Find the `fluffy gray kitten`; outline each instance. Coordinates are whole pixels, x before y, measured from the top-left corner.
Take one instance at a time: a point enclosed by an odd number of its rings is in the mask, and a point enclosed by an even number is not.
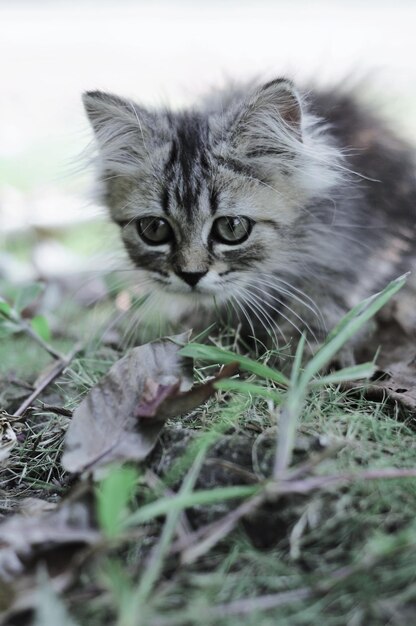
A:
[[[305,329],[311,341],[319,341],[349,307],[407,269],[415,249],[416,188],[412,150],[352,96],[338,90],[301,92],[288,79],[277,79],[263,85],[232,88],[214,94],[193,108],[185,111],[149,110],[128,99],[97,91],[84,94],[85,109],[94,130],[98,151],[97,165],[102,201],[108,206],[113,220],[120,226],[122,239],[133,263],[150,281],[152,292],[160,295],[156,306],[172,318],[199,316],[202,326],[226,310],[252,335],[282,343]]]

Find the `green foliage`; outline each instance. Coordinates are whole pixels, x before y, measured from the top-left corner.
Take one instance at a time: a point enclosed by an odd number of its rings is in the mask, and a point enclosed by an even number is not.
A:
[[[195,359],[204,360],[221,364],[225,364],[237,362],[242,370],[252,373],[258,376],[272,381],[285,387],[289,384],[287,377],[280,372],[248,357],[230,351],[215,347],[196,343],[191,343],[181,349],[180,354],[187,357],[191,357]]]
[[[116,612],[119,618],[116,626],[127,626],[125,616],[129,617],[134,608],[134,587],[130,577],[123,563],[113,557],[105,562],[101,576],[112,597],[112,601],[115,606]]]
[[[229,500],[236,500],[249,497],[256,494],[260,489],[258,486],[232,486],[230,487],[218,487],[213,489],[197,491],[190,493],[181,494],[175,497],[170,497],[160,498],[154,502],[140,508],[125,519],[124,525],[128,527],[147,522],[161,515],[165,515],[174,511],[179,511],[192,507],[211,504]]]
[[[330,333],[323,345],[318,351],[307,363],[302,372],[301,363],[302,342],[299,344],[292,373],[292,384],[289,389],[279,425],[279,438],[276,456],[275,474],[276,476],[287,469],[292,459],[296,430],[306,398],[312,384],[319,385],[324,385],[331,381],[338,383],[356,378],[371,376],[374,370],[373,363],[368,363],[339,370],[335,376],[331,374],[315,380],[320,371],[327,366],[339,351],[393,296],[399,290],[403,287],[406,281],[406,275],[392,281],[379,293],[364,300],[347,313]]]
[[[358,333],[367,322],[405,285],[408,273],[392,281],[380,292],[364,300],[358,304],[346,314],[329,334],[323,345],[307,365],[303,376],[305,380],[310,380],[331,361],[344,344]]]
[[[136,469],[132,467],[113,467],[101,482],[97,490],[97,506],[98,518],[100,526],[104,532],[109,537],[117,537],[125,524],[125,520],[128,510],[128,505],[134,494],[137,485],[138,477],[138,473]]]
[[[0,297],[0,338],[6,337],[20,331],[20,327],[17,323],[13,321],[13,309],[11,305],[7,301]]]
[[[20,314],[39,297],[44,290],[44,286],[38,283],[34,283],[32,284],[24,285],[16,291],[14,300],[13,307],[16,313]]]
[[[51,333],[49,325],[47,319],[41,315],[37,315],[31,319],[31,325],[33,329],[41,339],[45,341],[49,341],[51,337]]]
[[[33,330],[32,338],[39,338],[44,341],[49,341],[51,334],[47,319],[42,315],[34,315],[28,324],[27,318],[22,317],[22,313],[30,306],[34,304],[44,290],[44,286],[38,283],[34,283],[10,290],[10,302],[0,297],[0,337],[6,337],[9,335],[21,332],[29,333]]]
[[[215,347],[191,343],[180,351],[184,355],[221,364],[237,361],[242,369],[287,388],[287,392],[283,401],[281,395],[257,385],[240,381],[221,381],[216,384],[217,388],[237,391],[247,394],[256,394],[283,403],[279,424],[279,438],[276,456],[275,476],[286,470],[292,459],[297,426],[307,395],[312,387],[323,387],[329,384],[337,384],[345,381],[369,377],[374,371],[374,363],[367,363],[342,369],[336,372],[318,377],[319,372],[328,365],[339,351],[391,298],[406,283],[406,276],[402,276],[388,284],[381,292],[364,300],[347,313],[330,333],[322,346],[302,370],[302,364],[305,341],[303,336],[299,342],[292,369],[290,381],[280,372],[246,357]]]
[[[281,392],[269,387],[241,380],[231,379],[225,379],[215,383],[215,386],[218,390],[242,393],[255,398],[262,397],[280,404],[284,396]]]
[[[28,322],[26,309],[29,305],[33,306],[37,299],[44,289],[43,285],[37,284],[30,284],[20,288],[14,292],[12,305],[1,298],[2,307],[0,310],[0,337],[7,337],[13,334],[21,333],[25,334],[55,359],[62,359],[62,355],[51,345],[48,342],[51,335],[49,325],[46,319],[43,315],[35,315]]]
[[[168,424],[161,446],[163,457],[147,464],[159,476],[157,485],[147,481],[130,468],[114,468],[97,488],[97,512],[101,529],[108,540],[100,545],[100,556],[83,565],[81,580],[66,593],[66,602],[80,625],[145,626],[149,624],[219,626],[303,626],[317,622],[325,626],[356,624],[409,623],[409,608],[416,602],[415,571],[415,525],[416,479],[364,481],[358,477],[363,470],[389,467],[414,468],[414,432],[411,421],[381,403],[373,403],[358,394],[352,397],[338,385],[345,380],[361,379],[373,372],[373,362],[328,373],[324,368],[342,346],[401,285],[400,278],[376,296],[361,304],[345,317],[312,360],[305,360],[303,338],[299,343],[289,379],[273,369],[263,357],[257,361],[219,348],[190,344],[182,352],[212,364],[238,361],[247,378],[220,381],[216,386],[222,392],[193,414]],[[318,489],[305,495],[291,494],[267,506],[264,520],[257,524],[276,533],[276,543],[266,550],[256,550],[238,526],[193,565],[172,549],[182,536],[188,541],[194,529],[181,525],[187,511],[198,514],[205,511],[221,517],[223,511],[234,511],[263,492],[266,484],[280,484],[307,465],[313,468],[310,475],[316,478],[345,473],[356,475],[358,479],[338,488]],[[209,458],[208,471],[222,461],[211,448],[233,434],[252,441],[253,474],[257,484],[214,484],[208,489],[195,482],[206,454]],[[59,444],[49,442],[59,422],[57,418],[39,410],[27,441],[21,464],[10,471],[23,487],[34,463],[45,465],[42,486],[56,492],[58,482],[52,468],[59,457]],[[64,406],[74,406],[118,355],[107,348],[95,349],[75,359],[57,387]],[[178,439],[191,431],[193,435],[177,457],[160,473],[164,458],[173,454],[168,433],[173,432]],[[65,624],[69,616],[43,600],[36,622],[48,625],[48,611],[56,623]],[[274,451],[278,446],[274,478],[262,470],[263,441]],[[12,308],[13,299],[0,302],[0,320],[6,319]],[[213,369],[199,367],[197,377],[203,379]],[[236,458],[234,465],[238,470],[241,458]],[[42,336],[42,328],[31,328]],[[331,454],[334,441],[337,452]]]
[[[10,304],[9,304],[4,300],[0,297],[0,314],[2,314],[5,316],[9,316],[11,312],[12,309]]]

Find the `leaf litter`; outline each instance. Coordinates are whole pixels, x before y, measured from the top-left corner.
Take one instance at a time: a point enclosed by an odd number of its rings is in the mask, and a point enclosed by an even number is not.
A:
[[[10,517],[3,522],[0,528],[0,587],[13,591],[0,596],[0,616],[5,620],[11,616],[36,606],[37,595],[36,590],[39,565],[46,570],[56,590],[61,591],[74,581],[81,563],[83,553],[87,547],[97,545],[103,536],[96,526],[91,487],[86,484],[82,484],[57,506],[39,507],[30,506],[30,517],[26,512]]]
[[[369,400],[379,402],[386,400],[396,403],[398,407],[416,414],[416,275],[409,278],[407,289],[400,293],[399,297],[383,308],[376,319],[377,328],[373,336],[359,352],[359,359],[366,359],[376,355],[377,369],[369,381],[361,381],[365,396]]]
[[[3,585],[12,585],[13,592],[0,600],[0,612],[7,616],[34,606],[37,597],[35,592],[37,571],[36,565],[40,563],[46,566],[54,589],[62,591],[74,580],[75,571],[74,560],[79,560],[86,547],[99,544],[103,537],[93,511],[93,492],[87,474],[96,478],[105,475],[104,468],[116,462],[141,461],[151,452],[167,419],[193,410],[215,393],[215,382],[236,373],[239,364],[231,363],[223,367],[215,376],[201,384],[193,385],[193,370],[192,359],[182,357],[178,352],[190,338],[190,331],[185,333],[133,348],[129,353],[114,364],[107,373],[90,391],[74,411],[65,438],[65,447],[61,462],[65,470],[74,473],[84,473],[84,480],[80,483],[81,487],[62,500],[56,508],[52,505],[41,506],[31,498],[22,509],[22,513],[6,520],[0,527],[0,580]],[[15,439],[9,437],[3,447],[6,451],[15,444]],[[10,424],[3,420],[4,438],[11,430]]]
[[[151,453],[167,419],[191,411],[215,392],[215,378],[193,388],[191,364],[178,353],[189,337],[182,335],[138,347],[132,358],[130,353],[118,361],[75,409],[66,439],[66,448],[62,461],[66,471],[100,476],[104,467],[116,461],[141,461]],[[32,592],[36,585],[36,563],[63,563],[62,567],[48,569],[55,589],[62,590],[74,580],[78,565],[82,562],[87,548],[99,545],[104,538],[95,521],[90,482],[85,480],[80,483],[86,491],[83,496],[77,494],[62,501],[56,511],[44,511],[40,517],[25,518],[17,516],[5,521],[0,528],[0,579],[10,593],[7,602],[0,598],[1,607],[9,612],[32,606],[36,600]],[[175,547],[182,553],[183,562],[191,562],[202,555],[226,535],[236,522],[256,504],[256,494],[236,509],[224,513],[223,519],[206,524],[197,537],[188,537],[184,545]],[[291,493],[296,486],[300,489],[320,489],[325,482],[317,475],[314,480],[282,483],[282,493]],[[412,470],[392,473],[377,471],[363,474],[363,478],[396,478],[412,474]],[[235,614],[243,612],[240,600],[230,604],[213,606],[212,615],[221,608],[221,614],[226,615],[235,606]],[[383,382],[397,381],[402,374],[399,360]],[[235,363],[223,369],[216,379],[232,376],[238,369]],[[332,477],[340,482],[354,482],[357,476],[353,473]],[[404,378],[395,393],[403,398]],[[412,389],[412,376],[411,372],[406,380],[406,389]],[[66,545],[71,546],[68,559],[61,548]],[[405,367],[414,367],[411,354]],[[388,356],[382,371],[386,374],[388,367]],[[277,606],[280,601],[276,596],[270,601]],[[203,546],[193,542],[194,538],[199,541],[203,538]],[[301,544],[305,526],[297,540]],[[308,587],[304,597],[309,597],[312,592]],[[280,496],[280,508],[287,505]],[[301,597],[294,589],[294,599]],[[52,559],[48,560],[45,551]]]
[[[9,456],[12,450],[17,443],[17,438],[16,434],[9,421],[8,422],[8,418],[5,414],[0,413],[0,468]]]
[[[177,417],[194,409],[204,402],[215,392],[214,381],[234,374],[237,370],[236,364],[231,364],[212,379],[202,384],[193,386],[193,375],[192,360],[182,357],[178,352],[189,339],[189,333],[175,336],[134,348],[125,356],[114,364],[109,371],[88,394],[74,412],[65,440],[65,446],[62,462],[63,468],[72,473],[95,472],[113,462],[142,461],[153,449],[165,421],[171,417]]]

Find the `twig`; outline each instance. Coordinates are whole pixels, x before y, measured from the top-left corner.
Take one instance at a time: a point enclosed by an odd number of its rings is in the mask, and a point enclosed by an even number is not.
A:
[[[310,587],[304,587],[272,594],[237,600],[229,603],[218,604],[207,608],[201,608],[200,618],[220,617],[235,615],[247,615],[257,611],[266,611],[281,606],[287,605],[318,596],[325,596],[336,585],[347,580],[356,573],[368,571],[388,556],[384,553],[377,555],[371,555],[363,561],[351,566],[342,567],[334,571],[322,580],[314,581]],[[180,626],[188,621],[186,612],[184,612],[177,616],[157,618],[151,621],[151,626]],[[385,477],[393,478],[393,474],[402,473],[403,469],[395,472],[391,469],[385,472]],[[377,470],[368,472],[362,474],[380,474]],[[402,550],[406,547],[401,543],[397,548]]]
[[[21,387],[30,391],[33,391],[33,385],[32,385],[21,379],[11,374],[9,374],[6,379],[8,383]]]
[[[254,496],[220,519],[205,526],[194,532],[184,541],[179,540],[172,545],[171,552],[182,552],[182,562],[190,563],[194,561],[228,535],[235,527],[239,520],[258,509],[267,499],[271,499],[275,502],[280,496],[292,494],[305,494],[318,489],[326,489],[340,484],[365,480],[372,480],[406,478],[416,478],[416,468],[406,469],[389,468],[377,470],[370,470],[359,473],[347,473],[298,479],[294,478],[285,480],[267,482],[263,492]]]
[[[244,502],[235,509],[220,519],[209,524],[195,531],[184,540],[179,540],[172,545],[171,552],[182,552],[181,561],[184,563],[191,563],[208,551],[232,531],[241,518],[255,511],[265,500],[266,494],[263,492]]]
[[[7,422],[17,421],[21,418],[20,417],[16,415],[12,415],[3,410],[0,410],[0,422],[8,421]]]
[[[248,481],[252,484],[259,482],[257,476],[252,472],[242,467],[237,464],[227,460],[215,457],[212,457],[205,460],[205,465],[213,465],[216,467],[220,466],[221,467],[235,473],[239,475]]]
[[[66,357],[57,351],[39,336],[31,327],[31,326],[22,320],[20,320],[19,323],[23,331],[55,359],[57,360],[61,360]]]
[[[344,473],[326,476],[319,476],[301,479],[302,480],[283,480],[279,482],[269,482],[266,486],[266,490],[272,497],[277,496],[296,493],[301,494],[305,494],[318,489],[324,489],[342,484],[366,480],[394,479],[403,478],[416,478],[416,468],[407,468],[403,469],[391,468],[371,470],[358,473],[356,472]]]
[[[333,445],[326,448],[321,452],[315,453],[305,462],[288,469],[285,476],[285,479],[292,480],[299,478],[306,474],[311,473],[313,469],[323,461],[336,455],[342,448],[346,446],[346,441],[338,442]]]
[[[65,357],[51,346],[38,335],[27,322],[26,322],[18,315],[13,312],[7,313],[1,310],[1,315],[12,322],[18,325],[22,331],[28,335],[32,339],[40,346],[51,355],[54,359],[61,360]]]
[[[62,407],[51,405],[45,404],[44,402],[40,402],[42,411],[49,412],[59,415],[65,416],[68,417],[72,417],[73,413],[73,411]]]
[[[305,599],[310,598],[313,594],[312,589],[305,587],[297,589],[286,591],[275,594],[271,594],[260,596],[253,598],[240,599],[230,603],[217,605],[208,610],[209,615],[214,617],[216,616],[221,617],[225,616],[250,614],[259,610],[266,610]]]
[[[312,589],[303,586],[302,588],[286,591],[275,594],[269,594],[256,597],[237,600],[233,602],[215,605],[212,607],[201,609],[200,618],[221,618],[226,616],[239,615],[249,615],[256,611],[261,611],[268,610],[303,600],[312,597],[314,593]],[[179,616],[165,617],[155,619],[151,621],[151,626],[181,626],[188,621],[185,614]]]
[[[19,407],[15,412],[13,417],[18,417],[22,415],[33,402],[44,390],[47,387],[62,373],[82,347],[82,343],[77,343],[73,349],[68,354],[61,356],[54,366],[41,380],[36,387],[33,392]]]

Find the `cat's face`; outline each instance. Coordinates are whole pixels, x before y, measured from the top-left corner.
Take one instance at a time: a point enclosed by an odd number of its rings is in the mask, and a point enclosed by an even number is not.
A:
[[[158,175],[142,176],[141,181],[132,181],[130,188],[112,210],[113,217],[121,227],[121,234],[128,253],[136,266],[146,271],[155,283],[155,287],[167,292],[178,294],[189,294],[207,303],[215,298],[217,302],[222,302],[256,276],[262,268],[266,271],[271,262],[275,265],[280,255],[282,264],[288,251],[285,235],[291,216],[275,191],[262,181],[248,177],[247,172],[239,172],[223,163],[219,163],[210,155],[210,163],[203,164],[194,156],[192,170],[184,175],[184,167],[180,157],[169,157]],[[177,151],[174,142],[170,152]],[[140,189],[144,184],[147,188],[145,193]]]
[[[85,94],[84,102],[98,141],[100,175],[104,201],[110,209],[113,220],[120,226],[123,241],[133,263],[151,279],[155,289],[205,303],[222,303],[239,295],[250,299],[250,286],[255,284],[259,274],[270,275],[280,268],[283,274],[296,262],[300,238],[296,226],[301,209],[313,192],[313,172],[309,172],[309,182],[305,183],[305,150],[300,102],[290,82],[274,81],[255,91],[246,100],[233,102],[222,112],[189,113],[149,112],[128,101],[100,92]]]

